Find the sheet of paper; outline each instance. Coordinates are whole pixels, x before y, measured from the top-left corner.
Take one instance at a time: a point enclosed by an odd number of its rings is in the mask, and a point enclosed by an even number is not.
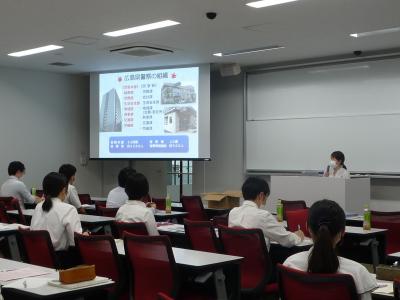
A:
[[[21,268],[13,270],[0,271],[0,281],[2,282],[31,277],[43,275],[47,274],[52,273],[52,271],[38,268],[28,267],[24,267],[26,268]]]

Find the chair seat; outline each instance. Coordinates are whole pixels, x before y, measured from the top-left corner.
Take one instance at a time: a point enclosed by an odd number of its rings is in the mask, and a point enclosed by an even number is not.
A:
[[[203,292],[201,292],[197,290],[189,290],[185,289],[181,291],[180,296],[179,298],[185,300],[215,300],[215,297],[211,296],[213,295],[208,295]]]
[[[267,284],[265,287],[264,292],[269,295],[271,295],[278,294],[279,292],[279,288],[278,283],[270,283],[272,284]]]

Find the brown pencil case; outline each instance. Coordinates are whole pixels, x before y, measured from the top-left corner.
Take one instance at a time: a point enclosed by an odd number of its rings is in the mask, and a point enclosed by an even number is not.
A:
[[[68,269],[59,271],[59,280],[61,283],[68,284],[76,283],[95,279],[96,275],[95,270],[95,265],[82,265]]]

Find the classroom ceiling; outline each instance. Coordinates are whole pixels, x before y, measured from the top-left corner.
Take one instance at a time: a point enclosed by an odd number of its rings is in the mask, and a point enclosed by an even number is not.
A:
[[[66,1],[54,0],[2,0],[0,8],[0,65],[22,68],[71,73],[124,69],[135,69],[148,67],[205,63],[238,63],[243,66],[261,65],[319,57],[341,55],[351,53],[356,50],[369,51],[396,48],[400,48],[400,32],[355,39],[349,36],[350,33],[369,31],[400,26],[400,0],[305,0],[264,8],[255,9],[244,5],[249,1],[239,0],[71,0]],[[106,32],[141,25],[168,19],[178,21],[182,25],[115,38],[101,35]],[[175,53],[138,58],[117,53],[109,53],[110,48],[126,45],[147,46],[167,48]],[[21,58],[9,57],[8,53],[42,46],[49,44],[63,45],[64,49]],[[285,49],[228,57],[214,57],[213,53],[264,47],[273,45],[282,45]],[[89,45],[71,43],[68,39],[82,36],[91,38]],[[208,20],[204,14],[209,11],[214,11],[218,13],[216,20]],[[48,65],[55,62],[72,63],[65,67]]]

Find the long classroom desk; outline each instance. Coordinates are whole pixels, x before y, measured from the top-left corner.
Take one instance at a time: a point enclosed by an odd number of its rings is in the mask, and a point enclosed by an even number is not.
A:
[[[240,263],[243,257],[220,254],[186,249],[173,247],[172,248],[176,264],[180,269],[181,271],[199,274],[206,272],[217,272],[222,269],[226,270],[225,274],[227,283],[226,288],[224,283],[220,282],[230,299],[240,299]],[[115,240],[119,256],[120,255],[125,256],[125,252],[123,240],[119,239]],[[224,300],[224,295],[219,295],[217,299]],[[221,290],[217,287],[216,287],[217,291]]]
[[[115,283],[111,280],[92,286],[83,287],[74,289],[68,289],[49,285],[47,281],[51,280],[58,279],[58,273],[55,269],[47,268],[6,259],[0,258],[0,270],[2,275],[6,275],[7,270],[13,270],[27,268],[24,272],[38,271],[44,274],[32,277],[25,276],[20,279],[6,281],[0,281],[1,291],[4,300],[35,299],[74,299],[82,297],[86,295],[90,295],[97,291],[102,290],[111,286]]]

